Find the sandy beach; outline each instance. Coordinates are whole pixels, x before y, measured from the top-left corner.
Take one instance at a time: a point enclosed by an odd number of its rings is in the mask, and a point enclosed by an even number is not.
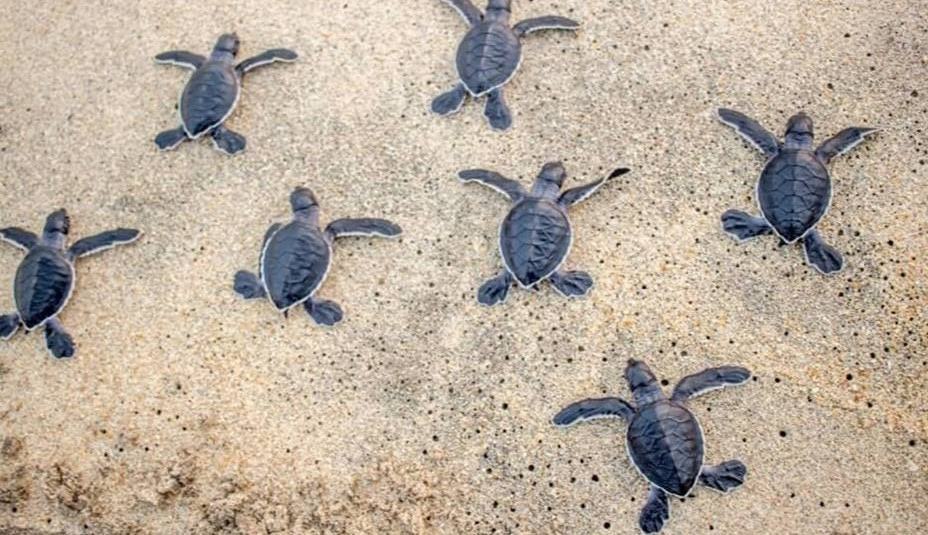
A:
[[[928,184],[926,180],[928,100],[928,10],[917,0],[715,1],[514,0],[513,20],[556,13],[582,22],[580,32],[541,32],[525,37],[522,68],[505,90],[515,123],[505,134],[488,129],[481,100],[444,119],[429,112],[430,101],[455,84],[454,52],[467,27],[441,0],[221,2],[40,1],[29,5],[0,0],[0,225],[40,231],[47,213],[64,206],[72,216],[72,240],[121,225],[143,230],[142,240],[77,262],[77,290],[60,318],[78,345],[75,359],[51,359],[39,331],[0,342],[0,532],[14,535],[240,533],[389,534],[634,534],[649,485],[627,460],[624,425],[611,419],[556,429],[549,420],[562,406],[585,397],[630,395],[622,375],[627,358],[645,359],[670,391],[679,378],[712,366],[737,363],[753,371],[751,382],[691,401],[705,434],[708,463],[740,458],[750,470],[744,487],[724,496],[703,488],[673,503],[664,535],[769,533],[841,535],[914,534],[928,531],[928,313]],[[801,248],[766,236],[741,245],[720,230],[719,215],[730,207],[756,213],[754,188],[765,158],[712,115],[720,105],[741,110],[781,135],[789,117],[802,109],[814,119],[819,142],[848,126],[878,126],[884,130],[832,164],[834,204],[818,229],[845,256],[845,271],[827,278],[806,265]],[[455,180],[460,169],[487,167],[529,186],[544,162],[563,160],[571,188],[625,166],[632,170],[570,210],[575,240],[565,266],[590,272],[596,285],[586,299],[566,300],[545,283],[537,293],[513,288],[505,304],[489,309],[476,303],[477,288],[501,269],[496,233],[510,204],[492,190]],[[231,290],[235,271],[256,268],[265,229],[291,217],[287,196],[297,186],[311,187],[321,202],[323,223],[342,217],[387,217],[405,229],[398,240],[339,239],[331,271],[318,296],[339,302],[346,316],[335,328],[319,328],[302,310],[283,317],[266,301],[244,301]],[[190,72],[153,63],[154,54],[175,48],[207,54],[219,35],[230,30],[242,37],[241,59],[275,47],[293,48],[301,58],[247,74],[239,107],[226,125],[248,138],[248,150],[232,158],[200,140],[160,154],[152,141],[157,132],[178,126],[177,97]],[[1,246],[0,313],[13,311],[12,281],[23,252]]]

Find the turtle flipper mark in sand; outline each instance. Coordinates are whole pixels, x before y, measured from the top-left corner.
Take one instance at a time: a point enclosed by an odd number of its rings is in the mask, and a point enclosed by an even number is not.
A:
[[[841,254],[822,239],[816,228],[829,209],[832,198],[832,179],[826,166],[834,157],[846,153],[879,129],[860,127],[847,128],[815,149],[813,121],[805,114],[800,112],[789,119],[783,144],[756,121],[739,112],[723,108],[718,110],[718,119],[734,129],[753,146],[762,152],[768,160],[758,181],[756,190],[761,216],[756,217],[739,210],[728,210],[721,217],[723,229],[739,241],[743,241],[768,234],[775,234],[786,244],[802,241],[807,263],[823,274],[838,273],[844,264]]]
[[[179,105],[181,123],[179,127],[161,132],[155,137],[155,143],[161,151],[172,150],[185,141],[209,136],[217,150],[230,155],[238,154],[246,148],[246,141],[243,136],[226,128],[224,123],[236,108],[240,97],[242,80],[245,74],[258,67],[280,61],[291,62],[297,60],[297,53],[287,49],[273,49],[243,61],[237,65],[233,62],[239,50],[239,38],[234,34],[223,34],[218,40],[209,58],[191,52],[174,50],[158,54],[155,58],[157,63],[174,65],[193,70],[193,74],[181,93]]]
[[[593,286],[593,279],[588,273],[581,271],[562,271],[561,268],[570,250],[573,238],[568,212],[570,207],[588,198],[609,180],[626,173],[629,169],[619,168],[607,177],[561,192],[567,172],[561,163],[553,162],[544,165],[531,190],[527,191],[517,182],[492,171],[477,169],[466,170],[459,173],[459,181],[480,183],[506,196],[512,204],[509,212],[500,227],[499,246],[505,269],[482,285],[477,292],[478,302],[489,307],[504,302],[514,281],[527,290],[535,288],[547,279],[559,293],[567,297],[581,297],[586,295]]]
[[[65,210],[61,208],[48,216],[41,236],[17,227],[0,229],[0,238],[27,252],[15,274],[13,290],[16,312],[0,316],[0,339],[10,339],[22,326],[28,331],[43,328],[47,350],[54,358],[69,358],[75,355],[76,349],[72,338],[65,330],[58,317],[71,297],[76,279],[74,264],[76,260],[117,246],[134,242],[142,235],[138,230],[123,228],[108,231],[76,241],[68,248],[67,240],[70,229],[70,219]]]
[[[626,425],[626,444],[630,460],[650,484],[649,495],[639,515],[639,527],[643,533],[659,533],[670,517],[669,497],[686,498],[698,483],[725,494],[744,483],[748,469],[740,460],[730,460],[715,466],[705,466],[704,461],[704,440],[702,430],[695,416],[686,406],[687,401],[710,391],[747,382],[751,373],[745,368],[733,366],[711,368],[684,378],[679,382],[670,398],[666,397],[654,375],[644,362],[629,359],[625,375],[635,401],[634,405],[617,397],[587,399],[570,404],[553,417],[552,422],[557,427],[567,427],[580,422],[606,418],[622,420]]]
[[[462,16],[471,28],[459,44],[456,56],[456,66],[459,80],[452,89],[438,96],[432,101],[431,108],[434,113],[444,116],[457,112],[463,105],[468,95],[474,98],[487,97],[484,114],[493,130],[506,130],[512,126],[512,115],[506,103],[503,88],[517,72],[522,60],[522,38],[533,32],[547,29],[576,31],[579,27],[578,23],[564,17],[548,16],[524,20],[512,26],[510,22],[511,12],[511,0],[489,0],[484,14],[469,0],[444,0]]]
[[[401,235],[401,228],[388,220],[372,218],[342,219],[334,220],[323,230],[319,224],[320,208],[315,196],[309,188],[296,188],[289,197],[294,218],[289,223],[272,225],[265,234],[259,261],[258,275],[244,270],[234,274],[233,290],[245,299],[268,298],[279,312],[285,313],[300,304],[318,325],[333,326],[343,319],[342,308],[335,302],[316,298],[315,294],[326,278],[331,265],[332,249],[336,239],[351,236],[372,236],[392,238]]]

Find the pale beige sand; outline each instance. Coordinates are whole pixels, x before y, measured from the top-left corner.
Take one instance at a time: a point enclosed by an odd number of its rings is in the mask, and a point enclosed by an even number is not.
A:
[[[516,126],[506,134],[491,133],[473,102],[451,120],[430,115],[429,102],[453,83],[452,55],[466,25],[440,0],[242,2],[43,1],[31,6],[4,0],[0,29],[0,224],[39,228],[48,212],[62,205],[71,210],[75,238],[118,225],[139,226],[144,240],[79,263],[79,289],[61,319],[78,342],[78,358],[56,363],[44,351],[41,335],[18,336],[0,347],[0,533],[637,533],[636,521],[647,487],[626,459],[623,426],[604,421],[559,431],[548,420],[565,403],[604,392],[628,396],[621,374],[626,357],[644,358],[669,382],[713,364],[740,363],[753,369],[757,381],[692,402],[705,428],[710,463],[740,457],[751,469],[746,486],[726,497],[701,489],[683,504],[675,501],[666,533],[910,534],[928,530],[926,319],[926,99],[928,95],[928,16],[918,0],[640,2],[577,0],[515,2],[515,19],[557,12],[584,22],[582,33],[534,35],[525,42],[525,63],[507,92]],[[764,239],[740,246],[720,231],[718,217],[727,207],[749,209],[762,158],[709,114],[719,104],[742,109],[779,132],[790,114],[802,108],[815,118],[820,140],[851,124],[880,125],[887,130],[833,165],[837,191],[822,234],[847,256],[846,272],[827,279],[804,265],[801,250]],[[574,186],[625,164],[634,170],[572,211],[577,240],[567,265],[588,270],[598,283],[587,300],[566,301],[547,287],[537,294],[515,290],[505,306],[486,310],[475,303],[475,289],[500,267],[495,236],[507,202],[492,191],[455,181],[459,169],[484,165],[529,183],[545,160],[564,159]],[[319,295],[341,302],[347,317],[335,330],[318,328],[301,312],[282,319],[267,303],[240,301],[229,288],[234,271],[255,266],[265,227],[288,217],[287,194],[297,184],[313,187],[324,205],[324,219],[364,215],[391,216],[407,230],[401,241],[358,239],[340,241],[334,268]],[[242,57],[279,45],[296,48],[302,60],[249,74],[240,108],[228,125],[248,137],[248,152],[232,159],[199,142],[159,155],[150,141],[159,130],[176,126],[175,100],[188,72],[152,63],[152,55],[172,47],[207,52],[220,33],[233,29],[243,38]],[[22,255],[9,246],[0,251],[0,274],[10,280]],[[1,307],[13,307],[9,283],[0,284]]]

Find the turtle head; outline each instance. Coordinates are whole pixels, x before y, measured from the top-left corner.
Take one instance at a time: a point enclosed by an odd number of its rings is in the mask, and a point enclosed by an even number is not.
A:
[[[539,179],[541,179],[556,185],[560,188],[563,184],[567,175],[565,168],[561,162],[549,162],[544,165],[539,175]]]
[[[567,175],[566,170],[561,162],[549,162],[544,165],[536,179],[531,192],[536,195],[548,198],[557,198]]]
[[[62,208],[53,212],[47,217],[44,232],[47,234],[56,233],[66,235],[69,233],[70,227],[70,219],[65,209]]]
[[[648,366],[644,362],[634,359],[629,359],[625,373],[625,377],[634,396],[638,405],[644,405],[658,400],[663,396],[659,385],[656,378]]]
[[[486,13],[486,17],[491,20],[502,21],[508,20],[511,13],[511,0],[489,0],[487,6]]]
[[[234,33],[228,33],[220,36],[215,45],[213,51],[213,55],[230,55],[234,57],[238,54],[240,43],[238,36]]]
[[[291,193],[290,200],[291,206],[295,217],[304,217],[309,218],[318,213],[318,203],[316,198],[312,191],[308,188],[302,187],[298,187]]]
[[[787,148],[811,148],[814,140],[814,131],[813,122],[811,118],[803,112],[799,113],[791,117],[788,122],[785,136],[786,140],[785,144]]]
[[[562,187],[567,175],[566,170],[561,162],[549,162],[544,165],[538,177],[539,180],[542,180],[555,185],[559,188]]]
[[[51,245],[63,247],[66,237],[70,230],[70,220],[66,210],[62,208],[48,215],[43,232],[43,240]]]

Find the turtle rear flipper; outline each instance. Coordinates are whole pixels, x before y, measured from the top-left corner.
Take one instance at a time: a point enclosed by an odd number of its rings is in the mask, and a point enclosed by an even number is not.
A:
[[[648,534],[660,532],[670,516],[670,508],[667,494],[657,486],[652,485],[650,491],[647,501],[640,513],[639,518],[639,526],[642,532]]]
[[[506,130],[510,128],[512,124],[512,115],[505,101],[503,94],[502,89],[498,88],[488,93],[484,114],[492,128],[496,130]]]
[[[721,217],[723,230],[734,237],[739,241],[745,241],[760,236],[772,233],[773,231],[767,221],[762,218],[752,216],[742,211],[736,210],[727,210]]]
[[[265,289],[258,279],[253,273],[244,270],[236,273],[234,277],[234,281],[233,288],[235,292],[245,299],[254,299],[266,297]]]
[[[75,353],[75,348],[72,337],[65,331],[57,319],[50,319],[45,326],[45,339],[48,350],[53,357],[61,359],[73,357]]]
[[[485,282],[478,291],[478,302],[486,306],[493,306],[505,301],[512,284],[512,277],[508,271],[504,271],[503,273]]]
[[[715,466],[704,466],[699,479],[701,484],[714,490],[724,493],[730,492],[743,484],[747,473],[747,468],[740,460],[730,460]]]
[[[591,289],[593,285],[593,279],[588,273],[581,271],[570,271],[568,272],[556,272],[552,274],[549,280],[557,291],[566,297],[581,297],[587,294]]]
[[[19,315],[15,313],[11,314],[0,316],[0,339],[6,340],[12,337],[17,331],[21,322]]]
[[[460,110],[467,96],[467,92],[463,84],[458,84],[451,90],[441,94],[432,101],[431,108],[434,113],[443,116],[449,115],[455,113]]]
[[[183,127],[179,127],[174,129],[164,131],[158,134],[154,140],[159,150],[164,151],[172,150],[188,139],[187,133]]]
[[[323,300],[316,300],[311,298],[304,302],[304,307],[308,313],[318,325],[332,326],[341,321],[343,317],[343,312],[339,305],[333,301]]]
[[[843,268],[843,257],[836,249],[824,242],[819,234],[816,230],[812,230],[804,237],[803,242],[805,253],[808,263],[824,274],[830,274],[838,272]]]
[[[244,150],[246,146],[246,140],[243,136],[228,129],[221,125],[213,130],[211,134],[216,149],[228,155],[234,155]]]

